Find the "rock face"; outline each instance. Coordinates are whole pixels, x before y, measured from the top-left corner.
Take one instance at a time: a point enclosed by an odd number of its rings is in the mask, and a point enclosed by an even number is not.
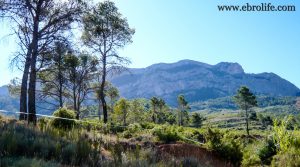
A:
[[[238,88],[243,85],[247,86],[255,93],[276,96],[295,96],[300,90],[295,85],[273,73],[248,74],[244,72],[243,68],[237,63],[232,63],[222,62],[216,65],[212,65],[190,60],[183,60],[176,63],[167,64],[163,63],[152,65],[146,68],[136,69],[130,69],[129,72],[124,72],[121,74],[110,79],[115,86],[119,88],[121,95],[127,98],[136,98],[140,97],[149,98],[153,96],[158,96],[164,98],[169,104],[174,105],[176,104],[176,99],[178,94],[184,94],[189,101],[191,102],[215,98],[234,95]]]

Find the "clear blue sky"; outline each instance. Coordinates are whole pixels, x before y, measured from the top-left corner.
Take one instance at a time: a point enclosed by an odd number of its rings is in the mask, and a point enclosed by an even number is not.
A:
[[[164,62],[170,63],[178,61],[182,59],[190,59],[212,64],[216,64],[223,61],[230,62],[237,62],[242,65],[245,71],[250,73],[273,72],[290,81],[300,88],[300,79],[299,75],[300,67],[300,0],[287,0],[283,1],[273,0],[250,0],[246,1],[242,0],[178,0],[115,0],[117,6],[122,14],[127,17],[130,26],[136,29],[132,44],[120,51],[120,55],[129,57],[132,61],[131,67],[145,67],[155,63]],[[258,4],[265,2],[273,2],[274,5],[281,5],[292,4],[296,6],[296,12],[219,12],[216,6],[225,4],[234,5],[247,3]],[[11,78],[18,75],[16,73],[12,74],[8,68],[9,56],[15,47],[13,39],[0,39],[0,74],[1,76],[0,85],[8,83]],[[0,25],[0,37],[9,32],[3,25]]]

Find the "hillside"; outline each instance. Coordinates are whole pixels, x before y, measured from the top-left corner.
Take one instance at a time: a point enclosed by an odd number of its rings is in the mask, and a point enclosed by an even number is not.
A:
[[[132,69],[110,79],[113,84],[120,90],[122,96],[129,98],[135,98],[140,97],[149,98],[153,96],[158,96],[164,98],[169,104],[174,105],[176,104],[176,98],[178,94],[184,94],[189,101],[192,102],[229,96],[232,96],[241,85],[247,85],[255,94],[263,94],[271,96],[295,96],[300,90],[294,85],[288,81],[273,73],[248,74],[244,72],[242,66],[237,63],[232,63],[222,62],[216,65],[212,65],[190,60],[183,60],[178,62],[167,64],[165,63],[155,64],[145,68],[136,69]]]

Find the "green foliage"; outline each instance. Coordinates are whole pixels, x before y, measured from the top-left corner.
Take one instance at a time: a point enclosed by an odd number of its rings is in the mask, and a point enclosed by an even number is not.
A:
[[[220,131],[216,129],[217,130],[214,130],[210,128],[208,128],[205,134],[205,138],[207,142],[206,144],[209,149],[216,150],[221,147],[222,143],[222,139],[223,135]]]
[[[288,151],[291,147],[292,146],[294,141],[294,137],[292,131],[288,131],[287,126],[288,128],[289,122],[291,119],[291,117],[287,117],[280,122],[276,119],[274,122],[274,139],[275,141],[278,145],[278,150],[281,152],[288,152]]]
[[[153,130],[153,134],[158,137],[159,141],[161,141],[165,143],[170,143],[175,142],[181,139],[181,138],[175,126],[171,126],[163,125],[164,126],[155,127]]]
[[[250,92],[249,88],[248,88],[244,86],[242,87],[238,90],[238,91],[236,96],[234,96],[234,100],[235,102],[239,107],[240,108],[244,110],[247,110],[253,107],[257,106],[257,102],[256,97],[252,92]]]
[[[143,129],[153,129],[155,126],[155,124],[148,122],[144,122],[140,123],[140,124]]]
[[[272,126],[273,125],[273,121],[271,117],[269,116],[265,116],[261,114],[258,116],[258,118],[259,120],[262,125],[263,128],[267,128],[268,126]]]
[[[191,106],[192,110],[205,110],[207,109],[212,110],[225,109],[229,109],[233,110],[237,109],[236,105],[233,98],[229,96],[227,97],[223,97],[219,98],[211,99],[204,101],[195,102],[191,103]],[[291,106],[295,104],[296,98],[297,97],[273,96],[257,95],[258,106],[262,107],[279,106]]]
[[[276,155],[277,151],[277,149],[273,139],[267,139],[264,143],[262,149],[261,147],[258,151],[258,155],[262,163],[266,165],[270,165],[273,156]]]
[[[253,111],[254,112],[251,112],[249,116],[249,120],[256,121],[258,120],[257,115],[257,113]]]
[[[274,156],[272,161],[271,164],[272,167],[299,167],[300,165],[300,154],[298,150],[298,152],[296,151],[289,151],[288,153],[280,154]]]
[[[178,125],[181,126],[186,125],[189,121],[189,117],[188,110],[190,110],[190,105],[189,107],[188,103],[185,98],[184,95],[180,95],[177,97],[178,107]]]
[[[66,109],[67,108],[61,108],[59,109],[53,113],[53,116],[58,117],[62,117],[60,118],[54,118],[51,123],[52,123],[53,126],[57,128],[68,129],[72,128],[75,124],[76,123],[74,119],[75,119],[76,116],[75,115],[74,111]],[[65,118],[66,119],[61,119],[61,118]]]
[[[246,121],[246,130],[248,137],[249,135],[249,115],[250,109],[257,106],[257,102],[256,97],[252,92],[250,92],[249,88],[245,87],[247,86],[242,86],[238,91],[234,98],[235,103],[239,106],[239,108],[245,111]]]
[[[132,124],[130,124],[127,128],[127,130],[123,132],[124,139],[125,138],[130,138],[136,133],[140,131],[141,131],[142,128],[140,124],[136,123]]]
[[[203,122],[205,119],[205,118],[198,113],[193,113],[191,118],[191,122],[192,126],[197,128],[201,127]]]
[[[9,157],[2,157],[0,160],[0,166],[3,167],[25,167],[23,166],[30,167],[42,167],[40,166],[47,167],[59,167],[60,165],[54,162],[47,162],[43,160],[35,159],[31,159],[23,157],[19,158],[20,157],[7,158]]]
[[[121,98],[116,104],[114,109],[115,113],[114,114],[116,115],[117,119],[123,122],[123,126],[126,126],[127,124],[127,119],[129,111],[130,105],[129,101],[125,100],[127,99]]]
[[[128,122],[131,123],[137,123],[137,122],[141,123],[146,121],[147,119],[147,112],[145,106],[145,100],[143,99],[134,99],[130,101],[130,111],[128,117]]]
[[[240,148],[240,146],[236,141],[231,138],[229,140],[223,137],[223,135],[218,129],[214,130],[210,128],[208,128],[206,133],[205,134],[205,138],[207,142],[206,144],[208,148],[213,150],[215,151],[221,156],[227,160],[231,161],[233,164],[239,166],[242,160],[243,156],[243,154]]]
[[[95,152],[86,138],[82,138],[80,133],[72,131],[69,132],[70,137],[68,137],[69,140],[64,139],[63,132],[56,129],[47,129],[42,132],[37,129],[16,124],[14,122],[0,125],[0,153],[1,157],[29,157],[46,160],[52,160],[59,163],[72,165],[92,164],[98,161],[99,155],[96,158],[91,156]],[[25,159],[29,164],[33,163],[36,164],[35,160],[31,162],[30,160]]]

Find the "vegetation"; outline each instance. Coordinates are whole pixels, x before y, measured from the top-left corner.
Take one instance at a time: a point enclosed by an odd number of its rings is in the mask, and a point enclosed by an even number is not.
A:
[[[245,86],[240,88],[234,98],[228,97],[217,99],[190,105],[188,101],[183,94],[177,95],[177,107],[170,106],[160,97],[152,97],[148,99],[127,99],[121,96],[117,88],[107,81],[108,77],[124,70],[130,62],[126,57],[121,57],[117,51],[131,43],[135,31],[129,26],[126,18],[122,16],[113,2],[109,1],[100,2],[96,4],[87,1],[77,0],[61,1],[53,0],[0,0],[0,17],[11,22],[20,47],[13,61],[23,69],[22,80],[16,79],[9,85],[10,92],[16,96],[20,96],[20,103],[1,97],[5,104],[0,103],[0,107],[14,108],[11,105],[19,105],[20,110],[19,120],[6,116],[0,116],[0,166],[282,166],[295,167],[300,166],[300,125],[299,100],[294,97],[281,97],[277,98],[255,95]],[[52,106],[51,115],[38,117],[36,111],[36,99]],[[83,28],[74,30],[83,34],[79,42],[70,34],[77,26]],[[190,112],[192,106],[196,108],[203,104],[198,111]],[[246,128],[247,135],[243,134]]]
[[[234,99],[236,103],[239,107],[241,109],[245,111],[246,127],[246,131],[248,136],[250,135],[249,132],[249,113],[251,109],[252,108],[257,106],[257,102],[256,98],[254,94],[250,92],[249,88],[248,88],[244,86],[238,90],[237,94],[234,98]]]

